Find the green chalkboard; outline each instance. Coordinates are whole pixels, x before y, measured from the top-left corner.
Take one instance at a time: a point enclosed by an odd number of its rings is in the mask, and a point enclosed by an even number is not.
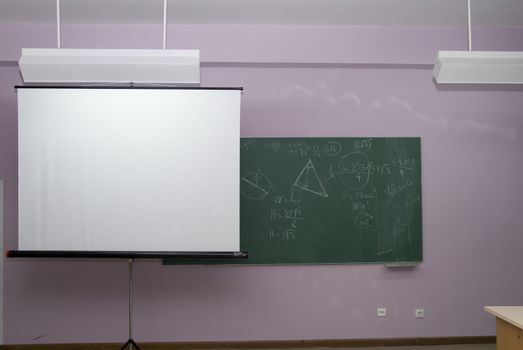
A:
[[[213,261],[217,263],[270,264],[328,263],[414,262],[422,260],[421,169],[420,138],[242,138],[241,142],[240,185],[241,192],[240,217],[241,249],[249,253],[249,260]]]

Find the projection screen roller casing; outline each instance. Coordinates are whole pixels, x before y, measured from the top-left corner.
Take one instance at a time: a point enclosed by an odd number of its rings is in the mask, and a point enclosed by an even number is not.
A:
[[[124,251],[239,251],[239,177],[240,89],[114,89],[18,88],[19,125],[19,250]]]

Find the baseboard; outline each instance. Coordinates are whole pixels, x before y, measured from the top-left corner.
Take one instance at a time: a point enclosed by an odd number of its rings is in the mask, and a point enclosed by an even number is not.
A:
[[[407,338],[373,339],[343,339],[321,340],[285,340],[263,341],[230,341],[208,342],[147,342],[143,343],[137,342],[141,350],[195,350],[218,349],[277,349],[334,348],[400,346],[429,345],[477,344],[496,343],[496,336],[465,336],[462,337]],[[0,346],[1,350],[120,350],[124,342],[120,343],[96,343],[74,344],[29,344],[7,345]]]

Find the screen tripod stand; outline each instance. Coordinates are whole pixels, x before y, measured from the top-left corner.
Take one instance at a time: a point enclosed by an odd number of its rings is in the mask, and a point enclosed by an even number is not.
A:
[[[128,309],[128,315],[129,337],[125,344],[121,348],[120,350],[128,349],[131,350],[135,349],[140,350],[139,346],[136,343],[133,339],[132,334],[133,309],[133,265],[134,259],[130,258],[128,261],[129,280],[128,291],[129,300]]]

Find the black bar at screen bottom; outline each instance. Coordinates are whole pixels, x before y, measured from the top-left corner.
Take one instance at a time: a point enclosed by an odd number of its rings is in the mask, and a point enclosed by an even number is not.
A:
[[[127,259],[145,259],[143,258],[152,259],[175,258],[202,259],[231,258],[244,259],[248,258],[248,252],[147,252],[125,251],[73,251],[19,250],[6,250],[6,256],[10,258],[104,258]]]

